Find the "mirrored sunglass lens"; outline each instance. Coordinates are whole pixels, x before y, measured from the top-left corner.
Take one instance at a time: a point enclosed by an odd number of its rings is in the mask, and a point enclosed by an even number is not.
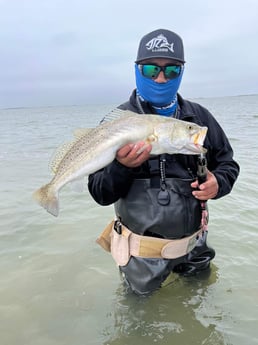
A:
[[[157,66],[153,65],[142,65],[141,69],[142,71],[143,76],[150,78],[156,78],[159,73],[161,69]]]
[[[165,74],[166,78],[172,79],[177,77],[180,74],[181,68],[180,66],[166,66],[165,69]]]

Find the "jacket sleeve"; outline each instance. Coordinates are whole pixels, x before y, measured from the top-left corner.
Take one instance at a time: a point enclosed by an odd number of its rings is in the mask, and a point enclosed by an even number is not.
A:
[[[233,157],[233,150],[226,135],[221,127],[212,115],[211,115],[207,124],[209,129],[208,130],[207,145],[208,151],[207,156],[208,164],[208,168],[215,176],[218,182],[219,188],[218,193],[214,199],[220,198],[231,192],[234,184],[239,174],[240,167]]]
[[[101,205],[109,205],[115,202],[120,198],[126,195],[132,183],[133,179],[133,169],[125,167],[116,160],[113,161],[113,162],[104,168],[89,176],[88,183],[88,189],[91,195],[95,201]]]

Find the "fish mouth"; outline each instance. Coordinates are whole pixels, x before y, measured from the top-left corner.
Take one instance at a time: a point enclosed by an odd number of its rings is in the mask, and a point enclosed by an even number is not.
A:
[[[207,133],[208,128],[206,127],[202,127],[198,133],[195,133],[192,137],[193,142],[195,145],[199,147],[199,146],[203,146],[204,141]]]
[[[192,142],[192,144],[190,145],[193,152],[198,153],[206,153],[207,151],[208,150],[203,147],[204,142],[207,132],[208,128],[206,127],[202,127],[197,133],[193,134],[191,138]]]

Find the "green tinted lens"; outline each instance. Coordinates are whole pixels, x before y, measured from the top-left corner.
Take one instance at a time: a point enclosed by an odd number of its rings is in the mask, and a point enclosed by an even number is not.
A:
[[[169,79],[173,79],[179,76],[181,69],[181,67],[180,66],[172,65],[170,66],[166,66],[164,69],[164,73],[166,78]]]
[[[140,69],[143,75],[144,76],[148,78],[156,78],[160,72],[161,70],[162,69],[158,66],[152,65],[140,65]]]
[[[156,79],[161,71],[163,71],[164,74],[166,79],[173,79],[179,76],[179,75],[181,71],[181,66],[174,65],[170,65],[162,67],[154,65],[150,65],[146,64],[144,65],[139,65],[140,70],[143,76],[148,78],[155,79]]]

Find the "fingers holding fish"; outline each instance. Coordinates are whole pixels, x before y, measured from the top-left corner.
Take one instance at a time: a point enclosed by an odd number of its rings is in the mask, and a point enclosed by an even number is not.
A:
[[[127,167],[132,168],[138,167],[139,166],[150,157],[150,154],[152,147],[150,144],[146,144],[146,142],[142,141],[134,144],[127,144],[117,151],[116,159],[122,164]]]

